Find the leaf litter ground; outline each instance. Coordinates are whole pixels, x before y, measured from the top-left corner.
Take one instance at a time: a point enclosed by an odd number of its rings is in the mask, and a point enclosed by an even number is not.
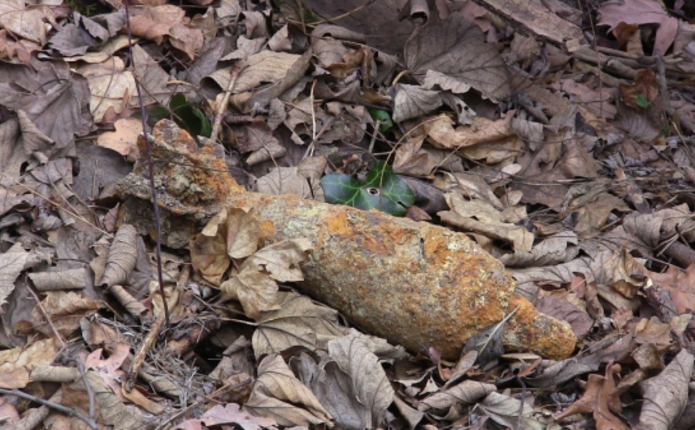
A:
[[[695,425],[691,312],[695,309],[694,140],[695,10],[688,3],[633,0],[603,5],[591,2],[439,2],[436,10],[414,2],[245,2],[196,0],[185,6],[142,0],[125,12],[119,0],[103,1],[97,11],[82,2],[54,0],[35,5],[13,0],[0,6],[0,272],[0,386],[3,429],[60,428],[198,429],[303,427],[382,428],[689,428]],[[215,156],[244,188],[262,193],[324,200],[325,182],[333,193],[389,194],[374,179],[376,167],[389,163],[389,187],[407,185],[415,197],[406,216],[463,232],[503,264],[517,283],[516,294],[531,301],[540,312],[568,323],[578,343],[571,357],[554,360],[503,346],[504,324],[490,326],[459,347],[460,358],[449,360],[429,344],[408,351],[350,326],[338,312],[294,290],[312,246],[298,239],[265,245],[255,212],[238,209],[203,211],[207,184],[186,180],[175,169],[191,160],[159,160],[177,180],[166,184],[187,205],[161,226],[166,235],[161,260],[164,297],[160,294],[152,232],[127,224],[120,184],[142,155],[136,143],[142,128],[140,105],[144,104],[150,123],[167,117],[195,135],[197,145],[210,135],[224,148]],[[191,239],[184,217],[197,213],[206,225]],[[129,217],[153,217],[147,206]],[[171,319],[163,325],[165,302]],[[347,178],[348,190],[333,178]]]

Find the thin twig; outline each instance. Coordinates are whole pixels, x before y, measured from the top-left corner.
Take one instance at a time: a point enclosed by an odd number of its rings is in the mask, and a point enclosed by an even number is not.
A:
[[[37,305],[42,314],[51,328],[52,331],[58,340],[61,344],[63,350],[67,349],[67,346],[64,340],[53,323],[49,315],[43,306],[37,294],[33,291],[32,287],[27,288],[37,302]]]
[[[135,81],[141,112],[141,117],[146,150],[146,159],[148,166],[148,171],[150,186],[150,190],[153,206],[155,222],[156,250],[157,270],[159,289],[163,303],[166,325],[169,325],[169,312],[164,291],[164,286],[162,270],[161,239],[161,221],[154,179],[154,167],[152,159],[152,154],[150,138],[147,134],[147,123],[146,125],[147,113],[144,104],[141,87],[137,78]],[[130,24],[129,1],[125,0],[123,3],[125,7],[126,21],[126,29],[128,40],[128,50],[132,66],[135,68],[135,63],[132,45],[132,37]]]
[[[26,190],[30,193],[43,199],[49,204],[55,207],[80,220],[86,224],[91,226],[96,230],[110,238],[113,238],[113,235],[97,226],[91,223],[85,218],[81,215],[76,212],[71,210],[64,207],[60,207],[56,202],[52,201],[49,197],[45,196],[37,191],[24,184],[20,182],[21,178],[22,177],[15,179],[15,183]]]
[[[231,78],[222,100],[219,105],[214,119],[213,126],[210,138],[213,142],[216,141],[220,131],[222,119],[227,108],[231,94],[235,86],[238,77],[242,69],[236,65],[231,69]]]
[[[86,423],[91,429],[95,430],[99,429],[96,423],[91,418],[86,416],[74,408],[69,408],[60,404],[31,395],[18,390],[9,390],[0,388],[0,394],[13,395],[28,400],[36,402],[48,407],[64,413],[70,416],[74,416]]]
[[[130,392],[134,386],[135,380],[140,369],[145,360],[147,353],[152,347],[163,327],[164,320],[160,314],[151,328],[146,338],[142,341],[138,350],[131,362],[131,364],[127,372],[127,377],[125,387],[126,391]],[[188,282],[190,277],[191,267],[190,265],[185,265],[177,284],[177,289],[182,290]]]
[[[96,418],[95,410],[95,406],[94,393],[92,387],[89,383],[87,378],[86,371],[84,365],[79,357],[73,359],[76,364],[79,371],[89,399],[89,415],[92,420]]]
[[[166,321],[166,317],[160,313],[154,323],[150,328],[150,330],[145,338],[142,342],[137,352],[132,361],[129,369],[127,372],[127,377],[125,385],[125,389],[127,392],[131,392],[134,386],[138,371],[145,360],[147,353],[151,349],[162,330]]]

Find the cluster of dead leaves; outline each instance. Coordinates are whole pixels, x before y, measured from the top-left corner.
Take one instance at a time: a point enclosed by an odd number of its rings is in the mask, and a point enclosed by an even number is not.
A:
[[[554,0],[513,9],[510,2],[441,2],[435,11],[418,2],[278,2],[200,1],[190,10],[162,1],[140,1],[127,15],[117,0],[102,15],[85,16],[59,1],[8,0],[0,5],[0,312],[0,386],[5,394],[0,405],[8,428],[43,421],[45,425],[185,429],[337,425],[347,428],[439,426],[534,428],[687,428],[695,423],[691,385],[693,361],[691,312],[695,309],[694,207],[695,161],[690,134],[694,131],[695,30],[692,7],[677,0],[668,12],[655,0],[627,0],[583,12]],[[441,362],[436,351],[414,356],[344,325],[336,312],[290,290],[284,283],[302,280],[299,266],[310,250],[302,240],[275,244],[258,243],[253,212],[220,212],[190,244],[190,255],[164,252],[162,266],[171,326],[140,369],[134,391],[121,386],[148,329],[164,312],[149,246],[129,225],[118,226],[119,198],[114,185],[130,171],[142,122],[134,116],[141,104],[167,106],[173,94],[182,94],[212,117],[221,112],[229,165],[240,182],[257,191],[321,199],[319,180],[328,170],[388,153],[396,172],[407,177],[423,219],[430,217],[466,233],[509,268],[524,294],[543,312],[569,322],[581,343],[578,354],[554,363],[529,355],[506,355],[482,367],[473,351],[454,363]],[[371,115],[374,108],[388,112],[396,126],[386,131]],[[52,401],[52,408],[36,408],[18,396],[21,392]],[[596,18],[599,31],[588,41],[581,31]],[[54,405],[76,409],[78,416],[64,415]]]

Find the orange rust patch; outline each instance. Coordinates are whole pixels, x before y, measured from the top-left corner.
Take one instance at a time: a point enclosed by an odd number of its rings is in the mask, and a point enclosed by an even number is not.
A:
[[[338,236],[343,236],[343,237],[351,235],[354,233],[354,229],[352,227],[350,222],[348,221],[346,211],[342,208],[339,210],[331,211],[326,214],[325,221],[328,231],[331,235]]]
[[[433,237],[431,236],[425,239],[425,253],[428,255],[434,255],[438,253],[442,250],[446,250],[446,238],[441,235],[437,235]]]
[[[271,238],[276,234],[276,228],[274,223],[266,220],[259,223],[259,227],[261,232],[261,237],[266,238],[264,239]]]

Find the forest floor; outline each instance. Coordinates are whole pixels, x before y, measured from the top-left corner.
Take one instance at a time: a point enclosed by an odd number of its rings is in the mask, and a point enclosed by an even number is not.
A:
[[[244,428],[666,429],[694,428],[695,187],[695,6],[679,0],[574,1],[570,0],[346,1],[139,0],[125,8],[121,0],[10,1],[0,6],[0,429],[216,429]]]

